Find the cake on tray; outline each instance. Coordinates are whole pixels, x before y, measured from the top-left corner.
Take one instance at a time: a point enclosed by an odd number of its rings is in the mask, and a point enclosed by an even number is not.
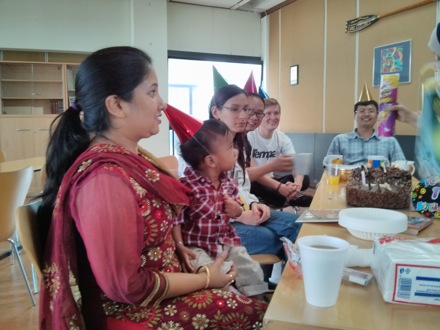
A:
[[[403,171],[394,167],[381,167],[373,168],[361,167],[353,170],[346,187],[346,198],[347,204],[354,206],[383,208],[396,209],[407,208],[410,202],[411,182],[411,174],[407,171]]]

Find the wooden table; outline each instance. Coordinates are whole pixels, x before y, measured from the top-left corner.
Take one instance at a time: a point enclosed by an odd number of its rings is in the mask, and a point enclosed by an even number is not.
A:
[[[31,166],[33,167],[34,172],[41,171],[41,170],[45,163],[46,159],[44,156],[43,157],[39,157],[29,158],[18,160],[2,162],[0,162],[0,172],[9,172],[19,170],[26,167]]]
[[[289,329],[389,329],[401,330],[406,329],[418,329],[422,330],[435,329],[440,329],[440,307],[395,304],[384,302],[375,279],[366,287],[343,281],[336,306],[328,308],[321,308],[310,305],[306,302],[303,282],[294,272],[288,264],[281,277],[264,318],[264,329],[274,329],[278,330]],[[347,207],[345,200],[345,185],[327,185],[325,172],[324,173],[310,208],[315,209],[342,209]],[[303,236],[324,234],[339,237],[363,248],[368,248],[372,247],[372,242],[355,238],[344,228],[335,223],[304,223],[299,235]],[[440,237],[440,220],[435,220],[433,224],[420,233],[419,237]],[[358,268],[361,270],[371,273],[371,268]]]

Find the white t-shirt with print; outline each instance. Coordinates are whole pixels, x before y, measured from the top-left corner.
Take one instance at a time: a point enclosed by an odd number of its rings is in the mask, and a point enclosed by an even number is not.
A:
[[[256,166],[260,166],[272,161],[276,158],[281,155],[286,155],[295,154],[295,150],[292,142],[290,138],[284,133],[277,129],[274,131],[271,139],[265,139],[259,134],[258,129],[247,133],[247,137],[252,147],[251,156],[253,159],[253,164]],[[278,172],[270,174],[276,177],[285,175],[291,173]]]

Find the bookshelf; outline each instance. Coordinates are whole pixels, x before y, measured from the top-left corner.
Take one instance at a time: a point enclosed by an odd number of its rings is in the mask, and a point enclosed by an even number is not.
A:
[[[62,112],[68,105],[70,99],[75,97],[74,84],[75,77],[79,64],[53,63],[22,62],[6,61],[0,61],[0,99],[1,97],[0,112],[1,115],[53,115]]]

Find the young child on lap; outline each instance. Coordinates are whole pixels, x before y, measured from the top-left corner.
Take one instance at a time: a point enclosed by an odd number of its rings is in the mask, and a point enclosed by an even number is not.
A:
[[[238,275],[235,280],[235,286],[240,293],[247,296],[257,296],[269,290],[267,284],[263,279],[263,273],[260,265],[251,258],[247,252],[245,247],[241,246],[241,241],[234,228],[229,222],[230,218],[235,218],[240,216],[243,210],[238,197],[238,188],[236,182],[228,177],[226,172],[232,169],[236,161],[237,154],[233,144],[233,135],[225,124],[217,120],[211,119],[204,122],[201,128],[187,141],[181,147],[181,155],[188,165],[180,181],[192,190],[193,195],[191,205],[183,210],[180,217],[176,218],[173,230],[173,236],[176,242],[177,251],[187,271],[194,272],[205,265],[210,264],[224,250],[228,251],[228,256],[225,262],[223,272],[227,272],[233,263],[237,269]]]

